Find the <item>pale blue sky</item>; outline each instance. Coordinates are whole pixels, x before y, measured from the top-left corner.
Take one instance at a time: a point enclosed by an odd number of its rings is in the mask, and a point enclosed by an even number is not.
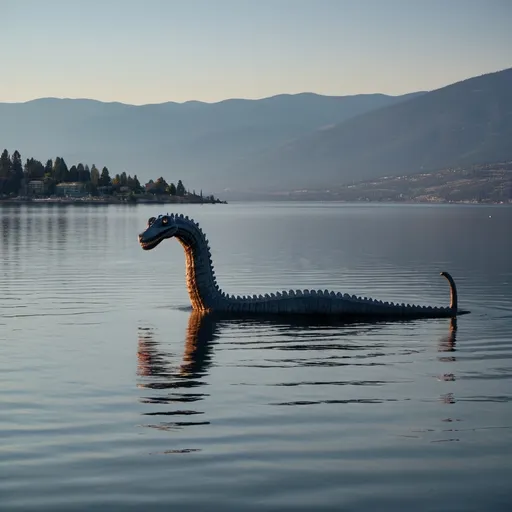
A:
[[[462,79],[512,66],[512,0],[130,0],[0,0],[0,59],[2,70],[0,81],[0,102],[24,101],[40,97],[78,97],[138,104],[188,100],[217,101],[231,97],[258,98],[281,93],[313,92],[336,95],[378,92],[394,94],[433,89]]]

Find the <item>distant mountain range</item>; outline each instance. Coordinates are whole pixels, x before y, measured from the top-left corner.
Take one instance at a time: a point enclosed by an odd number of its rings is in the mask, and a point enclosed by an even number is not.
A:
[[[450,167],[512,160],[512,68],[473,78],[430,92],[419,92],[396,97],[379,94],[335,97],[312,94],[283,95],[257,100],[234,99],[212,104],[198,102],[172,103],[138,106],[79,99],[42,99],[16,104],[0,104],[0,149],[19,150],[23,158],[32,157],[42,160],[62,155],[69,166],[81,162],[100,167],[107,166],[113,174],[120,173],[137,174],[141,181],[161,176],[170,181],[181,179],[191,188],[201,188],[222,198],[222,190],[241,191],[255,190],[269,191],[332,186],[389,175],[408,174]]]
[[[329,127],[372,110],[399,103],[423,93],[395,97],[379,94],[333,97],[310,94],[283,95],[257,100],[244,100],[234,99],[212,104],[198,102],[168,103],[138,106],[81,99],[59,99],[49,98],[14,104],[0,103],[0,151],[6,147],[11,153],[17,148],[24,158],[33,157],[42,161],[59,156],[63,157],[69,166],[80,162],[100,167],[107,166],[113,174],[125,171],[129,174],[137,174],[141,181],[161,176],[169,181],[181,179],[190,187],[220,190],[227,188],[243,188],[246,179],[245,166],[266,153],[319,129]]]
[[[295,188],[308,188],[318,186],[328,186],[390,175],[401,175],[469,165],[512,160],[512,68],[506,70],[469,79],[410,99],[401,103],[374,110],[346,121],[326,130],[318,130],[253,161],[248,169],[248,175],[258,171],[258,177],[262,182],[277,175],[275,181],[278,188],[288,188],[292,182]]]

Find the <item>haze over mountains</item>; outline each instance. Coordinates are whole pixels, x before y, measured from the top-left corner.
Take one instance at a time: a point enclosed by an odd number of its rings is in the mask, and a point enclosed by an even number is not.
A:
[[[253,169],[259,169],[262,180],[277,173],[281,179],[288,173],[293,174],[296,187],[329,186],[391,175],[403,175],[452,167],[512,160],[512,68],[506,70],[469,79],[413,98],[395,105],[375,110],[348,120],[329,129],[315,132],[299,139],[255,161]],[[290,180],[289,175],[281,182],[282,186]]]
[[[188,186],[218,194],[227,188],[235,191],[291,189],[334,185],[392,174],[406,174],[452,166],[512,159],[512,68],[470,79],[433,91],[394,97],[379,94],[335,97],[312,94],[283,95],[257,100],[229,100],[212,104],[193,102],[137,106],[88,100],[44,99],[15,104],[0,104],[0,146],[40,160],[62,156],[69,166],[80,162],[108,167],[112,174],[120,173],[137,174],[142,182],[162,176],[170,181],[182,179]]]
[[[43,161],[58,155],[63,157],[69,165],[79,162],[108,167],[112,174],[124,171],[146,181],[162,176],[169,180],[183,179],[189,187],[215,188],[244,187],[245,175],[244,166],[260,155],[322,127],[330,126],[373,109],[399,102],[410,96],[392,97],[378,94],[347,97],[329,97],[311,94],[277,96],[259,100],[244,100],[234,99],[212,104],[197,102],[171,103],[137,106],[115,103],[104,103],[92,100],[42,99],[19,104],[0,104],[0,146],[19,150],[24,157],[32,156]]]

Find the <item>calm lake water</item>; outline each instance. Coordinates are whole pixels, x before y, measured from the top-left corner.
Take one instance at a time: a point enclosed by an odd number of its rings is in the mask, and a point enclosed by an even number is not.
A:
[[[183,249],[176,241],[166,241],[150,253],[140,250],[136,238],[150,216],[168,211],[167,206],[0,206],[0,509],[8,511],[143,510],[225,510],[476,511],[510,511],[512,500],[512,208],[495,206],[417,206],[274,203],[270,204],[186,205],[173,209],[199,221],[210,240],[217,277],[227,293],[264,293],[293,288],[321,288],[387,300],[443,305],[449,302],[448,283],[438,275],[442,269],[451,272],[458,284],[460,307],[473,311],[453,325],[446,319],[393,323],[342,325],[305,325],[263,321],[201,320],[190,312],[185,282]]]

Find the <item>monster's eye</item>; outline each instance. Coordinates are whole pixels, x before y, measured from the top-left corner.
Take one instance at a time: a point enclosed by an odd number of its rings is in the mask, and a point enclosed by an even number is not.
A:
[[[152,217],[148,219],[147,225],[150,226],[154,223],[156,219],[155,217]]]
[[[167,216],[163,216],[161,222],[163,226],[164,224],[164,226],[168,224],[168,220],[169,220]]]

